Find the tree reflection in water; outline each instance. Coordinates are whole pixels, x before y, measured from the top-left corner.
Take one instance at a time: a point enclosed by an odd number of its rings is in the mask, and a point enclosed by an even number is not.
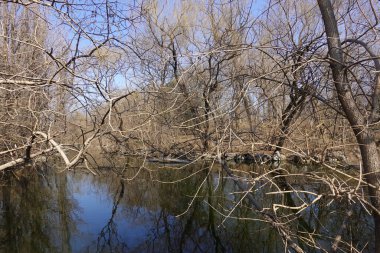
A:
[[[121,173],[113,173],[109,170],[100,171],[102,176],[94,176],[81,171],[58,174],[54,173],[52,168],[25,170],[18,179],[10,174],[5,174],[1,195],[0,234],[1,252],[284,252],[283,243],[277,232],[254,211],[247,200],[243,199],[244,193],[221,171],[210,171],[201,165],[190,166],[183,169],[161,168],[152,164],[149,170],[140,170],[138,177],[130,181],[126,179],[135,174],[139,168],[129,167]],[[342,245],[348,249],[349,245],[343,245],[346,239],[365,252],[370,252],[373,246],[372,221],[369,215],[359,204],[353,205],[344,199],[332,201],[325,197],[299,214],[279,210],[281,215],[302,217],[303,223],[299,219],[289,220],[290,229],[300,237],[305,236],[307,231],[312,230],[320,248],[330,249],[335,237],[340,231],[344,240]],[[305,201],[310,203],[313,197],[304,193],[290,194],[286,196],[268,195],[268,191],[273,191],[273,185],[264,180],[255,182],[252,193],[255,199],[265,208],[271,208],[274,203],[290,203],[298,205]],[[288,183],[294,188],[319,192],[325,191],[324,185],[312,185],[293,181]],[[323,252],[323,250],[309,247],[307,243],[300,243],[306,252]],[[240,167],[240,171],[257,170],[257,168],[246,168]],[[349,221],[346,217],[348,210],[352,212]],[[346,228],[341,230],[345,222]],[[187,205],[193,200],[191,206]]]
[[[127,245],[119,238],[117,226],[114,221],[115,216],[120,202],[124,194],[124,182],[120,180],[120,186],[117,190],[113,201],[114,203],[112,209],[111,216],[109,220],[105,226],[104,226],[99,234],[97,241],[97,248],[96,252],[104,252],[108,250],[112,252],[123,252],[127,250]]]
[[[75,202],[71,199],[67,184],[67,176],[62,174],[55,178],[56,174],[41,169],[35,170],[25,169],[21,175],[15,176],[6,172],[1,190],[2,192],[1,206],[2,212],[0,217],[1,227],[1,252],[71,252],[69,243],[71,231],[75,231],[75,223],[73,217],[75,206]]]

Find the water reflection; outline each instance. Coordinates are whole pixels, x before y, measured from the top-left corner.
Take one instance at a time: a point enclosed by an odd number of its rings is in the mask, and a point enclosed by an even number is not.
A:
[[[245,194],[221,171],[204,169],[201,165],[194,166],[179,170],[160,168],[153,164],[148,170],[131,167],[126,168],[121,175],[109,170],[101,170],[102,176],[95,177],[83,171],[58,174],[49,168],[25,171],[22,177],[16,178],[10,174],[6,174],[5,183],[1,188],[0,245],[1,252],[284,252],[283,243],[276,230],[265,222],[258,220],[263,218],[254,212],[249,203],[241,197]],[[305,224],[318,235],[320,247],[331,248],[331,238],[337,234],[341,223],[349,210],[353,211],[352,220],[342,237],[352,239],[356,246],[364,248],[368,240],[372,246],[371,218],[359,205],[348,205],[345,201],[328,203],[329,199],[323,199],[301,214]],[[270,207],[274,202],[281,203],[288,201],[278,196],[265,194],[272,186],[266,182],[257,181],[253,192],[255,199],[261,202],[263,207]],[[301,236],[306,227],[296,221],[291,227]],[[313,197],[306,195],[290,196],[291,200],[297,206],[301,200]],[[318,252],[322,251],[309,248],[301,244],[308,252]],[[132,181],[125,180],[138,172],[138,176]],[[315,191],[322,186],[313,185]],[[300,189],[305,188],[305,184],[299,184]]]
[[[33,171],[27,175],[18,177],[17,179],[9,174],[5,174],[5,184],[1,188],[2,193],[1,204],[1,251],[6,252],[70,252],[70,233],[74,232],[75,228],[73,216],[75,213],[75,200],[71,199],[67,185],[67,177],[62,177],[52,178],[46,177],[39,171]]]

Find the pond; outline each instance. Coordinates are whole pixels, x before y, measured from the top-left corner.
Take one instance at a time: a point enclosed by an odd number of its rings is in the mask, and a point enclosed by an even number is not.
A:
[[[55,167],[46,165],[35,168],[23,169],[22,173],[5,174],[1,188],[0,245],[0,252],[284,252],[284,245],[277,231],[254,210],[248,201],[241,197],[245,194],[216,164],[211,171],[208,165],[198,164],[184,167],[164,166],[157,164],[147,164],[130,161],[127,165],[117,168],[98,168],[99,176],[94,176],[84,169],[59,173]],[[290,223],[290,228],[300,236],[305,236],[302,231],[302,223],[314,231],[318,247],[329,247],[346,216],[347,202],[331,202],[327,199],[319,201],[305,209],[299,216],[302,222]],[[370,252],[373,247],[373,236],[372,219],[359,204],[349,206],[353,212],[352,219],[343,235],[365,252]],[[254,198],[265,207],[270,207],[279,197],[266,194],[271,186],[265,181],[257,182],[253,190]],[[299,192],[297,197],[289,195],[297,205],[298,198],[312,200],[314,196],[300,196]],[[300,245],[308,252],[323,252],[320,250],[311,248],[304,242]],[[311,185],[306,187],[318,191],[318,185]],[[244,168],[247,172],[253,168]],[[244,177],[251,173],[242,173]]]

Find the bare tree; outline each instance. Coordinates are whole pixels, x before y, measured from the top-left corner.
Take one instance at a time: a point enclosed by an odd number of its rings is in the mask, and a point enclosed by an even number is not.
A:
[[[346,203],[349,214],[355,201],[372,211],[375,222],[376,238],[380,237],[380,211],[378,134],[380,114],[380,70],[378,38],[378,3],[371,1],[335,1],[333,5],[329,0],[303,1],[302,5],[296,0],[269,1],[266,7],[255,6],[254,1],[223,1],[219,0],[197,1],[134,1],[130,3],[115,1],[1,1],[0,32],[0,171],[33,162],[36,157],[56,152],[65,169],[72,169],[82,164],[93,172],[101,152],[143,155],[141,171],[147,158],[194,158],[193,164],[204,157],[210,162],[205,174],[194,187],[196,191],[187,212],[206,184],[210,193],[214,189],[210,177],[215,171],[214,161],[219,161],[226,176],[234,182],[239,192],[230,192],[237,199],[229,210],[208,204],[226,219],[231,217],[237,205],[247,203],[252,213],[275,229],[287,247],[299,252],[326,247],[319,243],[321,228],[307,223],[304,218],[315,204]],[[251,157],[270,154],[272,150],[296,154],[299,159],[325,167],[305,172],[299,168],[277,165],[261,167],[255,165],[253,172],[237,164],[234,171],[224,158],[232,158],[229,153]],[[323,161],[332,149],[350,149],[353,154],[357,146],[360,150],[362,164],[352,175],[343,170],[349,167]],[[335,239],[329,240],[332,252],[340,248],[354,250],[351,241],[340,238],[350,220],[345,218]],[[303,187],[304,182],[318,185],[319,189]],[[258,189],[264,189],[262,196],[254,196]],[[361,190],[362,186],[368,187],[368,196]],[[271,202],[264,201],[270,195]],[[380,245],[376,239],[378,252]]]
[[[372,127],[379,121],[378,113],[379,111],[379,90],[380,88],[379,75],[377,74],[373,83],[373,88],[369,96],[372,100],[369,109],[369,115],[364,114],[359,108],[363,108],[358,100],[353,97],[349,79],[348,80],[349,65],[347,67],[337,22],[332,4],[329,0],[319,0],[318,3],[325,26],[328,45],[329,49],[330,63],[334,83],[337,92],[337,96],[354,133],[360,148],[361,155],[363,164],[363,168],[368,184],[369,195],[373,206],[373,215],[375,223],[375,237],[379,239],[380,233],[380,216],[379,212],[380,208],[379,174],[380,162],[379,154],[377,148],[375,134]],[[373,12],[375,23],[368,23],[371,27],[375,26],[378,20],[377,13]],[[376,239],[376,252],[380,252],[380,241]],[[377,71],[379,66],[377,58],[370,60],[374,61]],[[360,37],[349,40],[353,42],[360,41]],[[358,42],[361,44],[371,52],[370,48],[366,44]],[[372,2],[367,3],[372,7]],[[373,57],[371,53],[368,56]]]

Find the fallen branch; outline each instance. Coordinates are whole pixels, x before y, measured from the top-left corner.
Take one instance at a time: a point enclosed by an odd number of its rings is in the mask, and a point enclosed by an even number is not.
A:
[[[19,158],[4,164],[0,166],[0,171],[19,165],[26,163],[35,157],[49,152],[55,149],[60,155],[64,161],[66,166],[65,170],[70,168],[77,164],[79,160],[85,151],[89,143],[94,139],[95,135],[86,140],[85,144],[74,159],[71,162],[68,158],[66,154],[59,144],[51,138],[45,133],[38,131],[33,132],[30,142],[26,145],[26,153],[23,158]],[[35,153],[36,154],[31,154],[32,147],[35,136],[41,136],[44,140],[49,142],[51,145],[51,147],[45,150]],[[89,170],[94,173],[90,168]]]
[[[249,187],[245,183],[235,176],[231,170],[227,165],[226,161],[220,158],[220,161],[222,168],[234,182],[243,192],[247,192],[246,196],[248,200],[255,210],[263,216],[265,220],[278,230],[279,233],[285,242],[285,246],[289,245],[295,252],[300,253],[304,252],[295,241],[291,238],[289,229],[283,224],[279,221],[277,219],[273,214],[265,211],[263,209],[259,204],[254,198],[251,192],[248,191]]]
[[[4,164],[2,165],[0,165],[0,171],[22,164],[28,161],[28,159],[24,158],[19,158],[17,159],[12,161]],[[51,152],[53,149],[54,151],[54,147],[51,147],[51,148],[38,152],[34,154],[31,154],[30,157],[31,159],[38,156]]]
[[[55,149],[56,149],[63,159],[66,165],[66,166],[70,164],[70,162],[65,153],[62,149],[59,144],[52,139],[48,137],[48,135],[42,132],[38,131],[34,132],[35,135],[39,135],[43,137],[46,140],[50,142]]]
[[[33,133],[41,136],[51,143],[52,146],[56,149],[63,159],[65,163],[66,167],[63,171],[69,169],[77,164],[89,145],[94,139],[96,136],[97,132],[85,141],[83,146],[75,157],[72,161],[69,160],[66,154],[63,150],[59,144],[52,139],[48,137],[48,135],[42,132],[37,131]],[[92,170],[87,167],[90,171],[91,173],[96,174]]]

